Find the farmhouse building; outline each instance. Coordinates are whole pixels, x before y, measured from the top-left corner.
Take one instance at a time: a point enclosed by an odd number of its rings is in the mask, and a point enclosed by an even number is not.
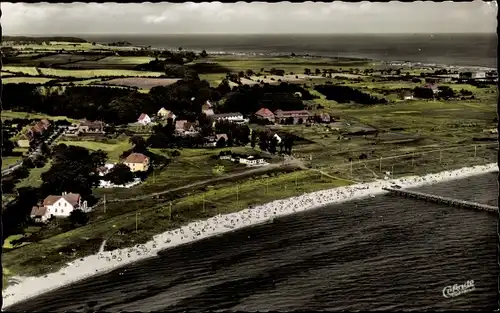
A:
[[[268,163],[266,162],[265,162],[264,158],[250,155],[251,156],[241,157],[239,159],[239,163],[241,164],[245,164],[248,166],[266,165]]]
[[[84,119],[85,120],[81,120],[78,126],[78,132],[81,134],[103,134],[105,133],[104,129],[105,125],[105,123],[101,121],[91,121]]]
[[[142,124],[143,125],[147,125],[151,123],[151,119],[147,114],[143,113],[142,113],[138,119],[138,123]]]
[[[175,120],[176,117],[174,113],[162,107],[157,113],[157,116],[163,119],[167,119],[170,118],[174,120]]]
[[[296,111],[287,111],[277,110],[275,113],[275,117],[277,122],[282,123],[286,123],[288,119],[289,120],[293,119],[293,123],[295,124],[301,122],[299,121],[305,122],[309,119],[310,115],[309,111],[304,110]]]
[[[177,120],[175,123],[175,131],[180,132],[184,132],[184,128],[186,123],[188,123],[188,121],[186,120]]]
[[[242,155],[234,153],[230,151],[221,151],[218,158],[221,160],[228,160],[232,162],[243,164],[250,166],[267,165],[268,163],[264,158],[257,155]]]
[[[265,108],[260,108],[254,115],[254,116],[262,120],[267,120],[274,123],[275,121],[275,116],[269,109]]]
[[[439,89],[438,91],[438,86],[436,84],[432,83],[428,83],[424,85],[424,88],[432,89],[433,93],[438,93]]]
[[[221,114],[215,114],[211,117],[214,119],[218,121],[242,121],[243,119],[243,114],[239,113],[223,113]]]
[[[331,116],[327,113],[320,113],[318,117],[319,121],[319,122],[324,123],[330,123],[332,120]]]
[[[104,176],[108,174],[114,166],[114,164],[110,164],[106,164],[105,165],[98,168],[97,167],[97,172],[99,176]]]
[[[83,211],[87,211],[87,202],[82,200],[80,194],[71,193],[63,192],[61,196],[54,195],[50,195],[44,199],[44,200],[40,205],[33,207],[30,216],[32,218],[37,222],[45,222],[52,217],[68,217],[75,209],[79,209]]]
[[[31,142],[32,141],[38,136],[40,136],[47,131],[51,124],[47,119],[42,119],[35,124],[26,131],[17,142],[19,147],[29,147]]]
[[[203,113],[207,116],[213,116],[214,114],[214,112],[210,103],[207,100],[207,104],[206,102],[202,107],[202,113]]]
[[[149,157],[143,154],[139,153],[131,153],[130,155],[126,157],[123,163],[124,164],[130,168],[131,172],[146,171],[149,169]]]

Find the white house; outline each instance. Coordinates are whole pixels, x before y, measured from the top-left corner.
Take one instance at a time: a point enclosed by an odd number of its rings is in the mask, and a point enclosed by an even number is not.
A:
[[[253,156],[249,156],[245,158],[241,157],[239,159],[239,163],[244,164],[245,164],[248,166],[266,165],[267,163],[263,158],[257,157],[257,158]]]
[[[167,110],[163,107],[157,112],[157,116],[158,116],[164,119],[172,118],[174,120],[176,119],[176,115],[172,112],[168,110]]]
[[[244,120],[243,115],[244,114],[238,113],[223,113],[221,114],[216,114],[212,115],[212,118],[219,121],[224,121],[222,120],[231,121],[240,121]]]
[[[142,113],[138,119],[138,123],[142,124],[143,125],[147,125],[151,123],[151,119],[147,114],[143,113]]]
[[[105,164],[104,166],[98,168],[97,171],[99,176],[104,176],[110,172],[110,171],[114,166],[114,164],[110,163],[109,164]]]
[[[80,209],[83,211],[87,211],[87,201],[82,201],[81,197],[79,194],[63,192],[61,196],[51,195],[44,199],[43,204],[36,207],[33,207],[30,216],[36,221],[41,222],[45,222],[52,217],[67,217],[76,209]]]

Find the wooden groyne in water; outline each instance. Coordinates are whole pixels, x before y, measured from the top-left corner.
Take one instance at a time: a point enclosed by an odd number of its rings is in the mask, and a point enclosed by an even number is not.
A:
[[[388,188],[384,188],[382,189],[389,192],[392,194],[409,198],[417,199],[422,200],[429,202],[451,206],[461,208],[475,209],[476,210],[485,211],[494,213],[498,213],[498,207],[485,204],[467,201],[434,195],[424,193],[415,191],[411,191],[402,189]]]

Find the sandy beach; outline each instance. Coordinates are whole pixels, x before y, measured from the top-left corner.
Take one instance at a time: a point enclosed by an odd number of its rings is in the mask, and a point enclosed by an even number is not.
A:
[[[36,296],[48,291],[56,289],[88,277],[102,274],[134,262],[148,258],[155,257],[159,251],[212,236],[271,221],[275,217],[283,216],[306,210],[310,210],[332,204],[379,195],[386,193],[382,188],[396,184],[404,188],[415,187],[469,177],[489,172],[498,171],[498,164],[492,163],[487,165],[470,167],[423,176],[413,176],[396,179],[389,179],[314,192],[286,199],[278,200],[266,204],[248,208],[236,213],[215,216],[206,220],[193,222],[178,229],[158,234],[149,242],[132,247],[111,251],[102,252],[74,261],[58,271],[41,277],[16,277],[18,284],[10,286],[3,292],[4,302],[4,308]]]

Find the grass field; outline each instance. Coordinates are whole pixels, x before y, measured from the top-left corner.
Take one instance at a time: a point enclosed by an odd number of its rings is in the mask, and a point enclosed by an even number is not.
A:
[[[152,57],[136,57],[112,56],[108,56],[97,61],[98,64],[114,65],[125,64],[137,65],[147,63],[155,59]]]
[[[1,77],[3,81],[5,78],[15,76],[15,74],[2,71],[1,72]]]
[[[16,183],[16,188],[27,187],[36,187],[34,188],[41,186],[42,183],[41,174],[49,170],[51,166],[51,162],[49,161],[41,168],[34,168],[30,169],[30,173],[28,177],[22,180],[17,184]]]
[[[83,147],[90,150],[96,151],[100,149],[104,151],[108,154],[109,162],[119,162],[119,156],[125,151],[132,148],[132,144],[129,142],[128,137],[118,139],[114,140],[109,140],[113,143],[108,143],[92,141],[81,140],[67,141],[63,140],[59,140],[54,144],[63,144],[76,146]]]
[[[217,155],[221,151],[229,150],[226,148],[223,149],[186,149],[180,150],[181,155],[177,157],[170,157],[170,149],[149,149],[153,153],[167,157],[172,160],[167,166],[160,170],[155,170],[142,184],[130,189],[105,189],[97,190],[96,194],[100,195],[107,194],[109,199],[123,198],[124,197],[129,198],[137,195],[141,195],[170,189],[209,179],[215,176],[213,172],[215,166],[222,165],[225,170],[217,175],[223,177],[229,174],[246,169],[244,165],[237,164],[227,161],[223,161],[211,158],[212,156]],[[236,153],[259,153],[251,148],[242,147],[237,147],[230,150]]]
[[[144,77],[151,76],[156,77],[162,75],[162,73],[158,72],[137,71],[129,70],[98,69],[96,70],[72,70],[45,68],[40,69],[43,75],[48,75],[62,77],[75,77],[79,78],[104,77],[118,77],[123,76]]]
[[[46,56],[33,60],[38,63],[43,62],[49,64],[63,64],[71,62],[75,62],[87,60],[97,60],[103,57],[99,56],[87,56],[83,55],[67,54],[57,54],[55,55]]]
[[[136,87],[142,89],[150,89],[156,86],[167,86],[172,84],[178,81],[180,79],[160,78],[148,78],[136,77],[132,78],[131,77],[127,78],[117,78],[105,81],[100,84],[109,85],[119,85],[123,86]]]
[[[35,113],[21,112],[12,111],[8,110],[2,110],[2,114],[1,119],[4,120],[12,119],[16,118],[27,119],[39,119],[60,120],[66,120],[76,124],[77,120],[63,116],[53,116]]]
[[[8,157],[3,157],[1,158],[2,162],[2,169],[6,168],[20,160],[21,157],[13,156],[6,156]]]
[[[103,78],[91,78],[93,79],[88,79],[76,81],[60,81],[56,84],[61,85],[67,85],[72,84],[76,86],[84,86],[99,83],[101,82]]]
[[[71,70],[67,69],[40,68],[25,66],[4,66],[2,70],[17,73],[21,73],[35,76],[42,75],[62,77],[90,78],[95,77],[129,77],[127,76],[136,77],[157,77],[163,74],[161,72],[157,72],[137,71],[131,70],[109,69],[82,70],[74,69]]]
[[[36,76],[40,74],[39,73],[35,67],[25,66],[2,66],[2,71],[5,71],[15,73],[22,73],[24,74]]]
[[[253,70],[255,72],[260,72],[261,68],[264,68],[264,71],[268,71],[272,68],[283,69],[287,74],[291,72],[298,74],[303,74],[306,67],[314,71],[317,68],[321,70],[326,69],[343,69],[356,68],[360,69],[377,67],[380,63],[356,59],[348,60],[335,60],[324,58],[280,57],[252,57],[246,56],[242,57],[234,56],[209,56],[208,60],[203,60],[203,62],[214,62],[218,63],[222,66],[227,67],[237,72],[249,69]]]
[[[35,77],[9,77],[7,78],[3,78],[2,81],[3,84],[17,84],[22,83],[39,84],[43,84],[54,80],[53,78]]]

